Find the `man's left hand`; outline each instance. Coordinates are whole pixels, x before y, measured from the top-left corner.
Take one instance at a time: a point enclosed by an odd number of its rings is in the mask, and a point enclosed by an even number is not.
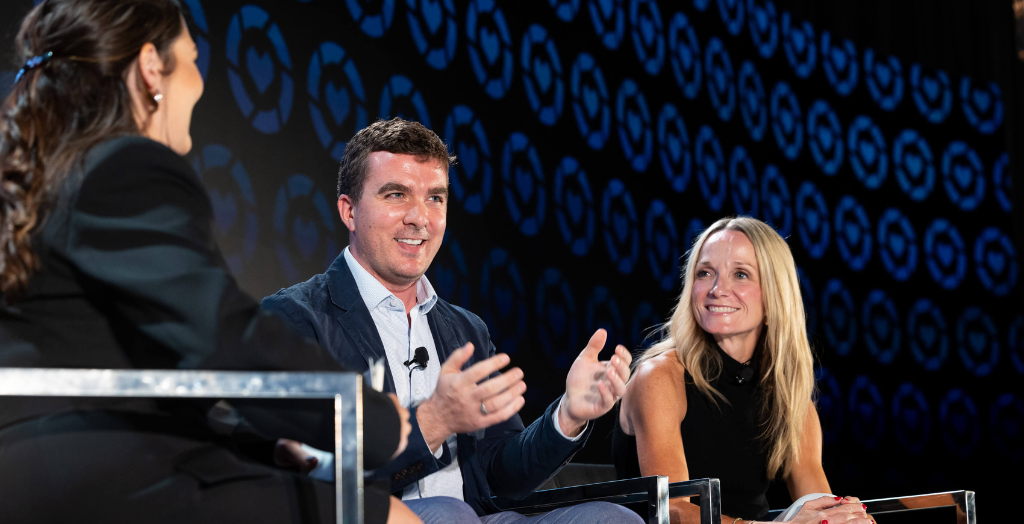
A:
[[[563,434],[572,437],[577,435],[585,428],[587,421],[598,418],[611,410],[615,403],[626,392],[626,383],[630,375],[630,365],[632,358],[628,350],[622,345],[618,345],[610,361],[599,361],[598,357],[607,340],[607,332],[603,329],[598,329],[572,365],[566,380],[566,392],[558,418]]]

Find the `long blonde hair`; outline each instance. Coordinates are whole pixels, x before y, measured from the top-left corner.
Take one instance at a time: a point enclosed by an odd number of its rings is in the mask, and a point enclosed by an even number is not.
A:
[[[683,276],[683,289],[669,321],[661,326],[661,339],[634,362],[635,367],[647,360],[672,351],[691,376],[695,386],[712,400],[726,398],[709,384],[721,373],[724,364],[714,348],[715,341],[699,326],[690,295],[695,276],[695,268],[703,245],[712,234],[724,230],[738,231],[746,235],[753,245],[761,281],[763,307],[766,317],[766,325],[762,334],[763,346],[760,363],[763,398],[761,410],[763,430],[760,436],[768,445],[768,476],[773,479],[780,471],[787,476],[799,458],[801,435],[814,388],[813,359],[806,332],[805,314],[794,260],[786,242],[775,230],[760,220],[743,216],[723,218],[714,223],[701,234],[688,253]]]

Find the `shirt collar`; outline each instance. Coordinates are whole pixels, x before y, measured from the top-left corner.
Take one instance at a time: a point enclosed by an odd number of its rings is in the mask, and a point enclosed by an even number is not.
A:
[[[384,302],[391,299],[398,300],[379,280],[362,267],[350,252],[350,248],[346,247],[342,253],[355,281],[361,297],[369,311],[374,310]],[[426,315],[437,302],[438,298],[434,289],[425,275],[416,282],[416,298],[420,314]]]

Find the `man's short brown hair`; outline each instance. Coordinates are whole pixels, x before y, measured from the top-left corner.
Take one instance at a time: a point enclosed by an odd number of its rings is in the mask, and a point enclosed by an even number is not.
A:
[[[342,156],[338,178],[338,198],[346,194],[356,203],[360,198],[367,175],[368,169],[367,157],[373,152],[384,151],[396,154],[413,154],[420,163],[435,159],[441,164],[446,174],[450,165],[455,162],[455,157],[450,155],[447,146],[435,133],[418,122],[408,121],[398,117],[388,120],[379,120],[359,131],[348,143]]]

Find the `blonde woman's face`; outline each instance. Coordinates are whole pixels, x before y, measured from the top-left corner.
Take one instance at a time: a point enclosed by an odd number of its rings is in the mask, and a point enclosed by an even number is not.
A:
[[[691,298],[693,309],[701,328],[713,335],[720,344],[727,339],[734,339],[743,345],[756,343],[765,319],[762,303],[762,291],[759,271],[753,245],[744,233],[731,230],[723,230],[710,235],[702,247],[696,266]]]

